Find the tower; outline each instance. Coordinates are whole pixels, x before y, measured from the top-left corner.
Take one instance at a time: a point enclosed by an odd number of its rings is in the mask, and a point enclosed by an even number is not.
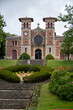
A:
[[[54,53],[55,49],[55,23],[57,20],[57,18],[51,17],[46,17],[48,18],[43,18],[43,20],[45,23],[45,56],[48,54],[52,54],[55,58],[55,51]]]
[[[19,18],[19,20],[21,23],[21,54],[24,52],[29,54],[31,57],[31,22],[35,21],[32,19],[34,18],[30,18],[26,17],[24,18]]]

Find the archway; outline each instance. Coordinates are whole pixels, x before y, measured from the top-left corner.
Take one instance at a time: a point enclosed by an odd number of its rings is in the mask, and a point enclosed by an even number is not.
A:
[[[12,59],[17,59],[17,52],[18,51],[14,50],[12,52]]]
[[[35,59],[41,59],[42,57],[42,53],[41,49],[36,49],[35,52]]]

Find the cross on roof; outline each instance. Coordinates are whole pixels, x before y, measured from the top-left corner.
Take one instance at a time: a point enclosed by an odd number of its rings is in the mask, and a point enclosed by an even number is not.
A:
[[[38,22],[37,26],[38,24],[38,28],[40,24]]]

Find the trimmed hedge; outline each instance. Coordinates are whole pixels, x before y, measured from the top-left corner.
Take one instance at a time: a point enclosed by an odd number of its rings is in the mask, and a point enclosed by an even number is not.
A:
[[[49,53],[46,57],[47,60],[51,60],[55,58],[50,54]]]
[[[23,65],[17,65],[9,67],[7,67],[3,69],[3,73],[6,71],[9,73],[5,75],[9,75],[9,74],[12,75],[10,74],[15,75],[11,72],[17,72],[21,71],[22,73],[22,71],[26,72],[30,71],[28,72],[33,72],[31,71],[35,72],[31,75],[29,76],[27,76],[23,78],[24,82],[29,83],[40,82],[45,80],[49,78],[51,74],[51,72],[55,69],[50,68],[46,66],[36,65],[30,65],[27,64]],[[13,75],[12,78],[13,80]],[[5,77],[6,77],[7,76],[5,76]],[[4,78],[4,77],[3,76],[3,78]]]
[[[25,60],[30,59],[30,58],[29,54],[25,53],[22,53],[19,59],[20,60]]]
[[[24,82],[28,83],[32,83],[39,82],[43,81],[49,78],[51,74],[51,73],[53,70],[54,69],[44,66],[39,66],[40,70],[40,71],[33,74],[29,76],[27,76],[23,78]]]
[[[49,87],[50,91],[60,97],[61,99],[69,101],[73,101],[73,73],[67,72],[66,70],[62,69],[60,70],[54,71],[51,77],[51,82],[49,83]]]
[[[20,82],[20,78],[15,74],[14,74],[11,72],[7,70],[0,70],[0,78],[6,80],[4,81],[15,83],[19,83]]]

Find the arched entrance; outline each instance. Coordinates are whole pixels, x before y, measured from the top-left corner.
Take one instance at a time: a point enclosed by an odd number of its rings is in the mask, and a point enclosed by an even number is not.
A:
[[[17,59],[17,52],[18,51],[14,50],[12,52],[12,59]]]
[[[41,49],[36,49],[35,52],[35,59],[41,59],[42,57],[42,53]]]

